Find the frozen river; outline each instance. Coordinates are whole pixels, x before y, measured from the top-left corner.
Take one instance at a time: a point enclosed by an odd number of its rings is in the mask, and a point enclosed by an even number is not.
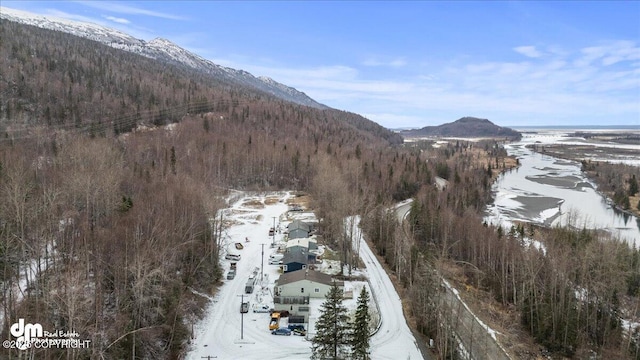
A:
[[[635,217],[624,214],[612,208],[607,200],[596,189],[596,185],[589,181],[582,172],[579,163],[556,158],[534,152],[525,146],[531,144],[543,144],[579,142],[585,144],[581,139],[570,139],[566,134],[556,130],[526,133],[521,142],[505,145],[508,154],[518,157],[521,165],[518,169],[501,175],[494,185],[495,202],[487,208],[487,221],[509,227],[513,221],[530,222],[552,226],[569,224],[578,228],[602,229],[632,244],[640,245],[640,221]],[[631,159],[626,162],[640,167],[640,155],[636,159]],[[626,146],[636,146],[640,154],[640,147],[633,145]]]

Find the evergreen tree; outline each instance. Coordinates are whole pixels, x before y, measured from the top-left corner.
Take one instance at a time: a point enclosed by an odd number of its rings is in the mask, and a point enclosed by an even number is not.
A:
[[[316,333],[312,340],[312,359],[317,360],[333,359],[331,360],[343,359],[348,356],[348,349],[350,334],[346,307],[342,304],[343,298],[342,291],[335,282],[326,296],[326,300],[321,306],[321,315],[316,324]]]
[[[635,175],[633,175],[631,179],[629,181],[629,188],[628,195],[631,196],[635,196],[635,194],[637,194],[639,190],[638,182]]]
[[[626,210],[630,209],[631,205],[629,196],[625,196],[623,202],[623,208]]]
[[[175,148],[173,145],[170,150],[171,156],[170,154],[171,169],[173,174],[175,175],[176,173],[176,155]]]
[[[370,347],[369,340],[369,325],[371,318],[369,312],[369,294],[364,286],[358,298],[358,304],[354,321],[352,325],[352,334],[351,341],[352,351],[351,358],[355,360],[369,360],[369,351]]]

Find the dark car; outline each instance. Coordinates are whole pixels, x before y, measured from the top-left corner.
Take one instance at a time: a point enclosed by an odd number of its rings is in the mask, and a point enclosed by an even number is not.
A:
[[[283,335],[290,336],[292,332],[292,331],[286,328],[279,328],[272,331],[272,335]]]
[[[233,280],[235,278],[236,274],[236,273],[235,269],[230,269],[227,274],[227,280]]]
[[[240,312],[243,313],[248,313],[249,307],[249,302],[242,302],[241,305]]]
[[[289,331],[290,329],[294,335],[304,336],[306,335],[306,331],[303,325],[301,324],[289,324],[288,327]]]

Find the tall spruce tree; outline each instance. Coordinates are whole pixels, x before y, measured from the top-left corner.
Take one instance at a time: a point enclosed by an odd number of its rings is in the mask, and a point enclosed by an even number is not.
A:
[[[628,195],[630,196],[634,196],[638,193],[639,189],[638,181],[637,180],[635,175],[635,173],[629,181],[628,180],[629,186]]]
[[[351,337],[346,306],[342,304],[343,298],[343,293],[335,281],[326,297],[326,301],[321,305],[321,315],[316,324],[316,333],[312,340],[312,359],[317,360],[333,359],[334,360],[347,358],[349,354],[348,349]]]
[[[351,351],[351,358],[355,360],[369,360],[369,351],[370,347],[369,340],[369,325],[371,317],[369,311],[369,295],[365,287],[363,287],[357,301],[358,304],[354,320],[352,324]]]

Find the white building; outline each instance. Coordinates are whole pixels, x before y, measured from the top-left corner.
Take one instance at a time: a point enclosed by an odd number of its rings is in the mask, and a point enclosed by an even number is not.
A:
[[[275,283],[274,294],[274,308],[281,311],[285,310],[294,315],[303,316],[308,320],[309,306],[309,299],[312,298],[324,299],[329,291],[334,281],[330,275],[307,269],[303,269],[282,274]],[[341,280],[336,283],[341,289],[345,286]]]

